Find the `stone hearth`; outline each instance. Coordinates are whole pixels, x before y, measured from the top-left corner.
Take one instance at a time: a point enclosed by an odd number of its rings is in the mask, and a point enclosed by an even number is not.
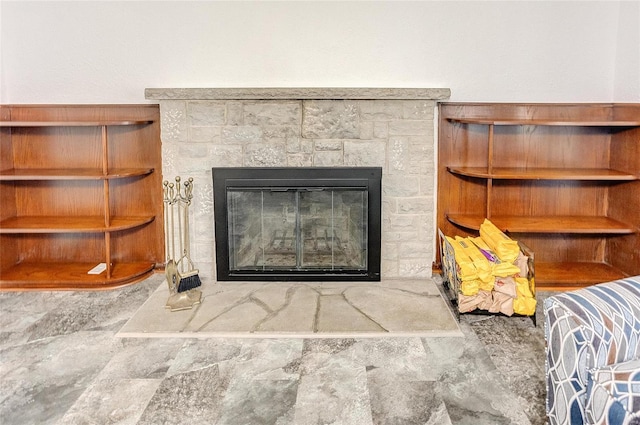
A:
[[[204,280],[215,280],[213,197],[211,169],[215,167],[251,167],[382,166],[382,218],[381,275],[383,279],[429,277],[434,258],[435,244],[434,190],[435,184],[435,114],[437,100],[448,100],[450,89],[328,88],[200,88],[187,89],[155,88],[146,90],[146,98],[159,101],[161,114],[163,169],[163,178],[171,181],[177,176],[194,178],[194,198],[191,211],[192,257]]]

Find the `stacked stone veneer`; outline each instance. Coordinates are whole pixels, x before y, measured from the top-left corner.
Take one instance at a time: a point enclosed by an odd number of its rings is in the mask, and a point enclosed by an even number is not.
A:
[[[171,182],[177,176],[194,178],[194,197],[191,209],[191,245],[192,257],[204,280],[215,280],[215,253],[212,180],[211,167],[284,167],[379,166],[383,168],[381,278],[430,277],[435,245],[434,190],[435,184],[434,113],[437,100],[449,98],[449,89],[146,89],[147,98],[160,101],[162,135],[163,177]]]

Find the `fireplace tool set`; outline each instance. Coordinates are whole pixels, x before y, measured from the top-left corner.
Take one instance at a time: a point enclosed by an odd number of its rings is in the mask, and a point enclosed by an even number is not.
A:
[[[181,177],[175,177],[175,184],[163,181],[164,216],[166,261],[165,268],[165,273],[170,295],[165,308],[175,311],[190,309],[201,302],[202,293],[198,288],[202,284],[191,259],[190,252],[189,229],[189,208],[193,195],[193,177],[181,184]]]

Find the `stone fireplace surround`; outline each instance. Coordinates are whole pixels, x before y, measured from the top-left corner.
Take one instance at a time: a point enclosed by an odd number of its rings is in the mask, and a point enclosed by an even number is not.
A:
[[[382,200],[381,279],[430,277],[435,248],[435,114],[437,101],[449,99],[450,90],[445,88],[147,88],[144,93],[147,99],[158,101],[160,105],[163,179],[171,181],[177,176],[194,178],[194,197],[191,209],[191,254],[203,282],[215,281],[215,254],[213,196],[211,169],[215,167],[312,167],[379,166],[383,169]]]

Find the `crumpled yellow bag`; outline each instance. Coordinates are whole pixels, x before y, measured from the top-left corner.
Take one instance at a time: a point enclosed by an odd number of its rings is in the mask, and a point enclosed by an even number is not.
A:
[[[455,240],[459,247],[471,260],[476,269],[477,277],[481,282],[480,285],[480,289],[492,291],[495,278],[492,274],[492,267],[487,259],[473,243],[471,238],[463,238],[456,235]]]
[[[510,263],[502,262],[504,263],[498,263],[493,266],[492,272],[496,277],[500,277],[517,276],[520,272],[520,268]]]
[[[482,282],[477,279],[471,280],[461,281],[459,290],[463,295],[467,296],[471,296],[476,295],[479,291]]]
[[[513,302],[513,306],[514,312],[518,314],[531,316],[531,315],[535,314],[536,306],[536,299],[533,294],[529,285],[529,281],[525,278],[516,278],[516,286],[517,298]]]
[[[463,281],[472,280],[476,280],[478,276],[476,268],[472,261],[464,251],[460,245],[455,239],[445,235],[446,240],[450,243],[453,249],[460,279]]]
[[[503,262],[513,263],[517,258],[520,251],[518,243],[510,238],[495,226],[492,222],[487,219],[486,218],[480,227],[480,236],[497,256]]]
[[[486,243],[481,237],[474,237],[476,238],[472,238],[473,243],[482,251],[484,251],[484,254],[490,262],[495,263],[500,261],[498,257],[497,256]]]
[[[522,270],[514,264],[506,262],[502,262],[481,237],[472,238],[473,243],[478,247],[478,249],[486,252],[487,256],[495,258],[492,262],[488,260],[491,267],[491,274],[496,277],[505,277],[509,276],[518,275]]]

